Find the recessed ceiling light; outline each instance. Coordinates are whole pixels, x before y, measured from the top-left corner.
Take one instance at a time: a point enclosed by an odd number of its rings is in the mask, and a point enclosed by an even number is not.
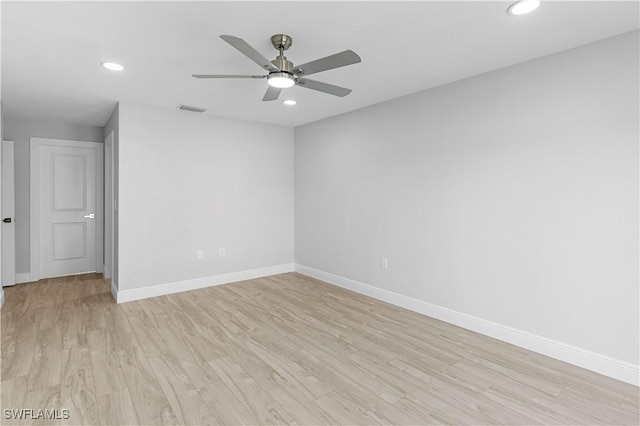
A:
[[[284,104],[290,106],[296,105],[297,102],[296,101],[291,99],[288,99],[283,101]]]
[[[110,62],[102,62],[101,64],[104,68],[115,71],[120,71],[124,70],[124,66],[121,65],[116,63]]]
[[[511,15],[521,15],[529,13],[537,9],[540,5],[540,0],[521,0],[514,3],[508,8],[507,13]]]

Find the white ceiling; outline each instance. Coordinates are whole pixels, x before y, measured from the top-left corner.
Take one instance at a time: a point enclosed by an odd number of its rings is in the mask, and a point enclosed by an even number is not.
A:
[[[178,2],[2,2],[2,89],[3,113],[53,118],[87,125],[104,125],[117,101],[127,101],[174,108],[180,103],[207,108],[207,114],[292,126],[300,125],[443,84],[638,29],[638,1],[545,1],[533,14],[516,17],[505,14],[510,1],[432,2]],[[199,80],[189,77],[193,73],[263,74],[259,67],[219,38],[222,33],[240,36],[271,60],[277,55],[269,40],[277,32],[293,36],[293,45],[286,54],[296,65],[348,49],[354,50],[363,58],[360,64],[316,74],[313,79],[354,89],[348,97],[340,98],[297,87],[284,90],[282,98],[297,99],[298,105],[290,108],[279,102],[261,102],[267,83],[263,80]],[[122,63],[127,69],[121,73],[108,72],[99,65],[106,60]]]

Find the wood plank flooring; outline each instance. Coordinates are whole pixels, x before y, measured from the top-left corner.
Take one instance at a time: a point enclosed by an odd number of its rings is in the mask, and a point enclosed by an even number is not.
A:
[[[5,288],[6,301],[2,309],[1,409],[67,409],[69,419],[7,420],[2,410],[2,424],[145,424],[302,424],[352,424],[357,425],[400,424],[640,424],[638,388],[331,285],[293,273],[115,305],[107,282],[96,274],[52,279]]]

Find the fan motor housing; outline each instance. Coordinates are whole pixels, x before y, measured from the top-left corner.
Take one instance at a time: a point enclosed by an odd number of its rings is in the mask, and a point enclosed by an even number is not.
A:
[[[278,56],[275,60],[271,61],[275,67],[276,66],[279,69],[284,72],[291,73],[291,68],[292,70],[293,66],[292,62],[288,60],[285,56]]]

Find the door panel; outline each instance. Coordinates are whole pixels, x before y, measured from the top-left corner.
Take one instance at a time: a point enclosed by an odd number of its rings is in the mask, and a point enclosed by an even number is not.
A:
[[[97,153],[94,147],[87,148],[49,145],[40,145],[40,246],[41,278],[71,274],[96,271],[96,225],[97,203],[96,197],[97,171]]]
[[[1,156],[2,154],[2,204],[1,219],[10,219],[10,222],[0,222],[0,226],[2,226],[2,269],[1,276],[2,286],[15,285],[15,217],[14,204],[15,200],[14,177],[14,141],[2,141]]]
[[[87,195],[85,185],[87,181],[86,168],[86,156],[53,155],[53,186],[54,210],[58,211],[65,210],[86,210]]]
[[[86,255],[86,244],[87,238],[86,223],[82,222],[64,223],[53,224],[53,261],[59,261],[77,259],[83,259]]]

